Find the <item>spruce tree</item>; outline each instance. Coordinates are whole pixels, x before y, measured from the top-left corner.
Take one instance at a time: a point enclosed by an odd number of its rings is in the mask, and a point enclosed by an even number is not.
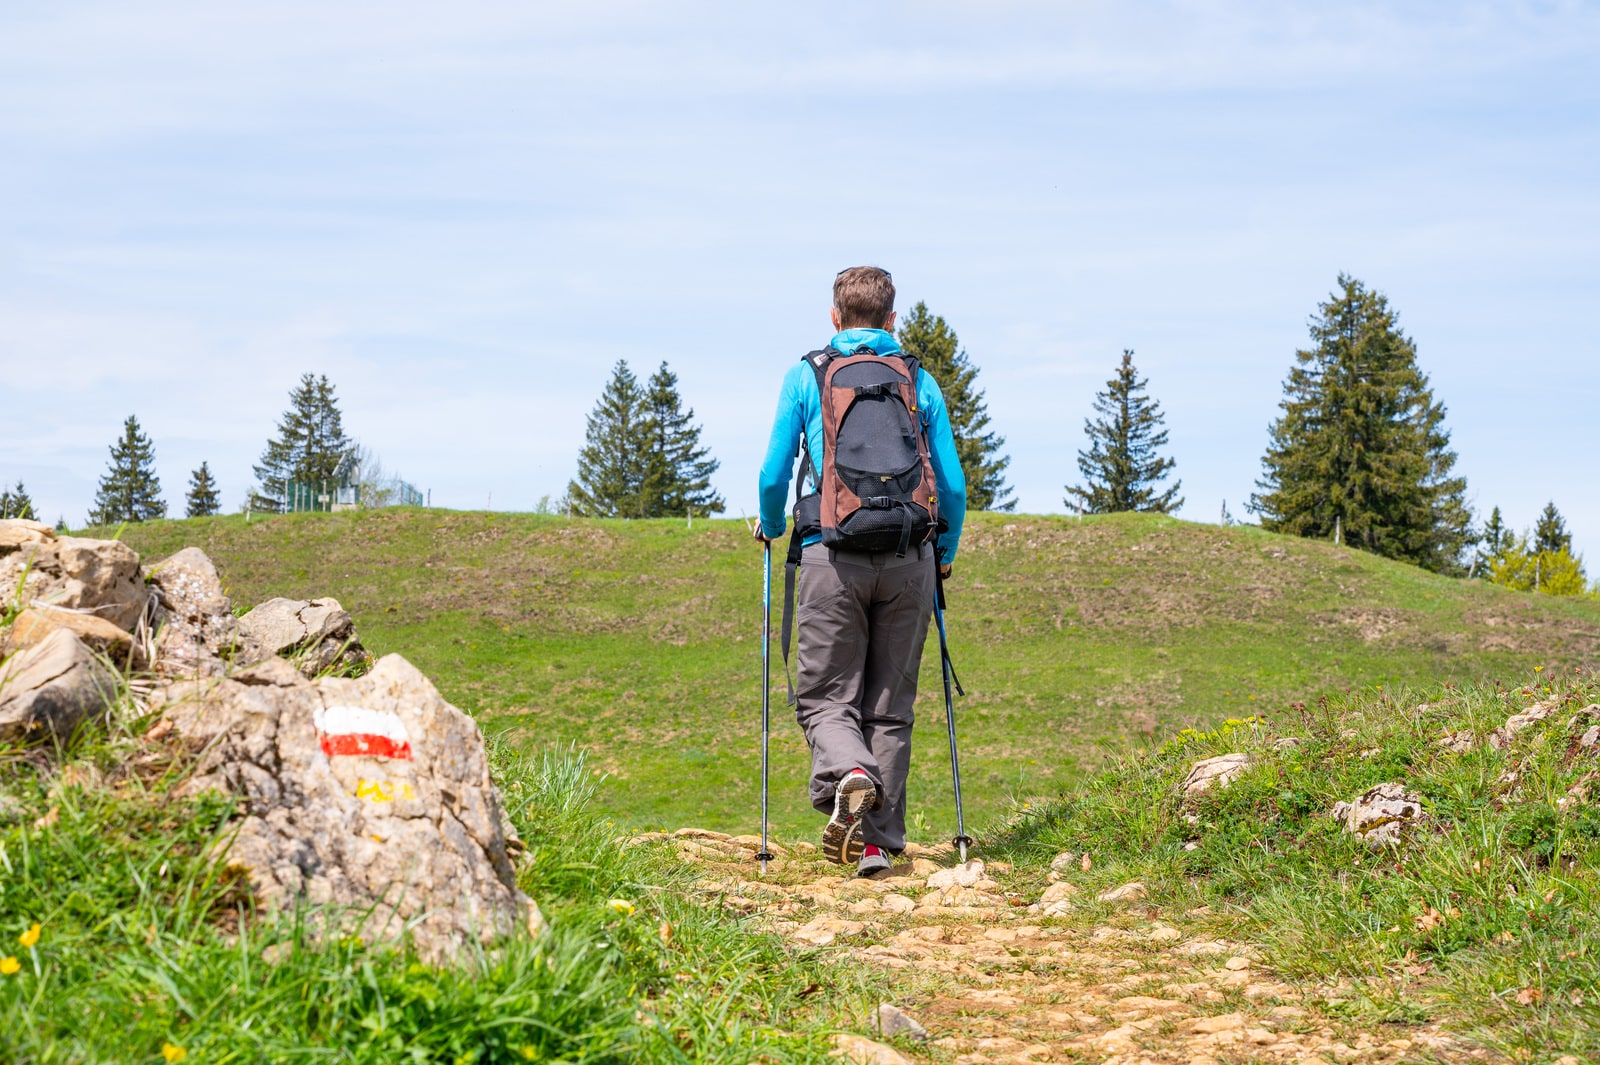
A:
[[[1077,463],[1086,484],[1066,487],[1066,504],[1079,512],[1095,514],[1134,511],[1169,513],[1182,505],[1180,480],[1161,491],[1159,484],[1174,469],[1175,460],[1157,454],[1169,442],[1160,405],[1146,394],[1147,379],[1140,379],[1133,363],[1133,350],[1124,350],[1115,376],[1107,381],[1105,390],[1097,394],[1093,407],[1101,417],[1085,420],[1084,429],[1090,440],[1090,450],[1078,452]]]
[[[0,490],[0,519],[8,518],[38,520],[34,505],[22,481],[19,479],[14,490]]]
[[[1003,474],[1011,459],[999,453],[1006,440],[988,428],[991,420],[986,410],[985,393],[974,385],[979,369],[971,363],[956,334],[942,317],[931,313],[924,302],[919,301],[901,323],[897,338],[903,352],[914,357],[941,387],[967,489],[967,509],[1010,511],[1017,505]]]
[[[297,505],[304,510],[306,499],[289,499],[286,485],[290,482],[308,486],[313,499],[325,484],[332,486],[339,463],[354,445],[345,434],[334,388],[327,376],[305,373],[290,394],[290,406],[279,421],[276,436],[268,442],[258,465],[252,468],[259,484],[250,497],[250,509],[280,513]]]
[[[1558,553],[1571,550],[1571,535],[1563,518],[1552,501],[1547,503],[1536,522],[1532,540],[1531,549],[1536,552]]]
[[[125,420],[123,436],[109,448],[111,459],[107,473],[101,478],[89,520],[90,525],[107,525],[163,518],[166,513],[166,503],[160,499],[161,486],[154,469],[154,452],[150,438],[143,433],[136,417],[131,415]]]
[[[1313,348],[1297,351],[1263,461],[1264,473],[1249,504],[1267,530],[1330,539],[1339,530],[1344,542],[1389,558],[1411,562],[1438,572],[1459,572],[1462,553],[1474,540],[1463,478],[1450,476],[1456,460],[1444,425],[1445,407],[1434,400],[1426,375],[1417,367],[1415,343],[1401,332],[1387,298],[1341,273],[1335,291],[1309,322]]]
[[[642,517],[647,509],[647,483],[658,464],[653,461],[654,444],[645,394],[625,361],[619,360],[592,413],[587,416],[586,443],[579,453],[577,478],[569,483],[567,494],[573,512],[584,517]]]
[[[702,515],[722,511],[724,499],[710,487],[710,478],[720,466],[707,449],[699,446],[700,427],[693,424],[694,410],[684,410],[677,387],[678,379],[664,361],[648,381],[644,399],[644,416],[651,441],[647,474],[641,506],[641,517],[683,516],[692,511]]]
[[[1481,556],[1491,557],[1499,553],[1506,544],[1509,538],[1513,535],[1504,523],[1499,506],[1494,506],[1483,529],[1481,539]]]
[[[69,527],[63,515],[58,517],[58,520],[54,527],[54,531],[59,535],[67,535],[70,531]]]
[[[203,461],[200,467],[192,472],[186,499],[186,515],[190,518],[213,516],[218,513],[220,506],[216,484],[208,468],[208,463]]]

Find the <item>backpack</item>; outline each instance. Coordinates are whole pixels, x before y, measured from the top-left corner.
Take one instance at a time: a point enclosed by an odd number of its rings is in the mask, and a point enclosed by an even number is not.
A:
[[[822,543],[832,549],[862,552],[894,551],[902,558],[911,546],[933,541],[940,530],[936,487],[928,440],[921,422],[917,398],[918,360],[901,352],[881,355],[864,346],[847,355],[829,346],[804,356],[816,376],[823,426],[824,452],[820,465],[812,461],[807,434],[801,433],[802,468],[796,483],[795,521],[785,565],[785,595],[781,645],[786,668],[792,629],[796,575],[804,539],[820,533]],[[804,495],[807,477],[814,481],[814,492]],[[791,681],[789,702],[795,702]]]

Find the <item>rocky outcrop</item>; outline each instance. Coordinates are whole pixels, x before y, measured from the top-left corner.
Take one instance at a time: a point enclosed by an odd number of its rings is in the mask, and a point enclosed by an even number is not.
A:
[[[360,644],[352,619],[335,598],[320,598],[307,601],[275,598],[261,604],[237,620],[244,662],[252,663],[276,656],[291,657],[304,675],[314,677],[340,666],[355,666],[369,660],[370,656]]]
[[[536,906],[516,889],[498,795],[491,781],[483,738],[470,718],[445,702],[426,677],[403,659],[391,654],[362,677],[309,680],[287,662],[274,658],[229,677],[180,682],[165,689],[161,708],[180,736],[202,751],[189,790],[219,789],[242,799],[243,816],[226,858],[246,871],[258,897],[272,908],[317,903],[329,920],[372,941],[408,933],[423,956],[442,963],[467,946],[542,923]]]
[[[1372,846],[1377,847],[1402,843],[1405,830],[1423,819],[1422,799],[1408,792],[1402,784],[1386,781],[1375,786],[1353,801],[1336,803],[1331,812],[1332,817],[1343,824],[1347,831],[1360,837]]]
[[[90,717],[105,713],[116,696],[116,677],[69,628],[57,628],[0,664],[0,744],[36,742],[47,739],[65,743]]]
[[[219,675],[225,670],[224,659],[233,654],[239,642],[239,626],[214,564],[202,551],[191,546],[151,568],[146,578],[158,604],[158,671],[167,675]]]
[[[0,523],[0,557],[10,554],[26,546],[39,544],[55,538],[55,533],[51,527],[42,523],[26,519],[2,519]]]
[[[0,587],[8,594],[20,584],[22,604],[54,606],[91,614],[131,633],[143,617],[150,596],[139,571],[138,556],[126,545],[118,541],[98,540],[67,536],[57,537],[53,533],[23,542],[0,555]],[[6,541],[39,532],[30,521],[19,531],[17,521],[4,522]]]

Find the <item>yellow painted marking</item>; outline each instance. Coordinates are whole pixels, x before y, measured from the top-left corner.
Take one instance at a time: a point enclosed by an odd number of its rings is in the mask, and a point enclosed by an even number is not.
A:
[[[383,780],[370,780],[362,778],[358,780],[355,797],[378,803],[382,803],[395,801],[397,797],[403,800],[413,800],[417,797],[410,783],[401,782],[398,792],[393,781]]]

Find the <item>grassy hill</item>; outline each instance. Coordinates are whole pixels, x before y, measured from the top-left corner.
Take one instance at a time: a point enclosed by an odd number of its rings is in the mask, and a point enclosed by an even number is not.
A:
[[[1600,660],[1600,603],[1516,594],[1486,584],[1449,579],[1328,544],[1144,515],[1080,518],[972,515],[950,590],[949,624],[955,662],[970,695],[957,704],[969,820],[978,824],[1003,814],[1013,799],[1054,795],[1104,761],[1105,748],[1235,716],[1286,714],[1288,705],[1344,689],[1528,679],[1536,666],[1562,668]],[[742,522],[605,522],[527,515],[388,510],[339,514],[160,522],[128,528],[122,536],[149,561],[193,543],[215,559],[237,603],[251,604],[271,596],[335,596],[353,613],[365,642],[374,652],[403,652],[488,729],[532,750],[575,741],[614,779],[604,792],[612,820],[624,825],[753,831],[757,818],[761,556]],[[947,839],[954,827],[935,641],[924,658],[912,795],[913,839]],[[774,822],[781,834],[811,833],[816,820],[804,802],[805,750],[784,704],[781,664],[774,653]]]

